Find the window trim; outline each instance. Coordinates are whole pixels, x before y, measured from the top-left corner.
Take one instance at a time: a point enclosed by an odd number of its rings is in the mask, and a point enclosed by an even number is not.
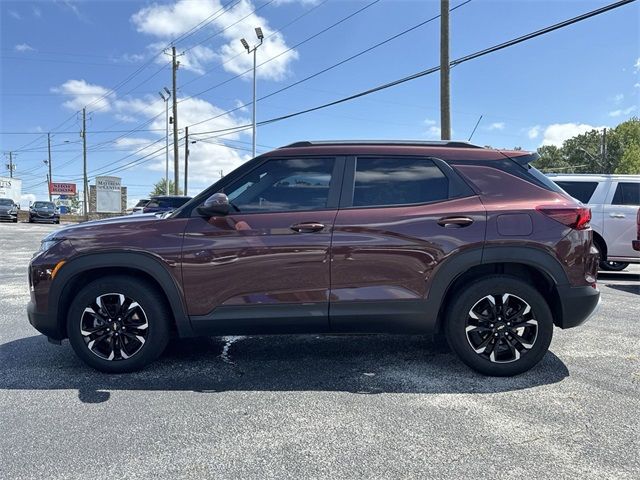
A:
[[[345,163],[345,157],[337,155],[301,155],[299,156],[277,156],[260,158],[260,161],[252,165],[246,165],[234,171],[237,174],[226,177],[215,183],[210,187],[198,195],[188,204],[190,209],[188,212],[186,210],[179,216],[196,217],[202,216],[197,211],[197,207],[201,206],[209,196],[226,188],[252,173],[268,162],[273,161],[291,160],[312,158],[325,159],[333,159],[334,163],[327,199],[327,206],[320,209],[290,210],[267,211],[261,212],[230,212],[230,215],[254,215],[290,213],[319,212],[337,210],[339,204],[343,179]]]
[[[342,188],[342,195],[339,208],[346,210],[391,208],[412,207],[416,206],[429,205],[446,202],[455,199],[468,197],[477,195],[471,188],[448,163],[436,157],[420,155],[394,155],[366,154],[349,156],[346,159]],[[443,199],[426,202],[379,205],[357,206],[353,206],[353,197],[355,190],[355,172],[358,158],[381,158],[404,159],[414,159],[431,160],[434,164],[449,181],[449,196]]]

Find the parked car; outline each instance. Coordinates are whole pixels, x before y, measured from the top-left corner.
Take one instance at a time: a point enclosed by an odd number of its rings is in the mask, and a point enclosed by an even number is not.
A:
[[[142,208],[141,213],[156,213],[172,211],[186,204],[193,197],[185,196],[152,196],[148,202]]]
[[[636,232],[636,212],[640,206],[640,175],[625,175],[549,174],[549,177],[568,193],[575,198],[591,208],[592,212],[591,226],[594,231],[594,244],[601,254],[600,269],[611,271],[622,271],[631,263],[640,263],[640,256],[632,247],[632,242]]]
[[[150,200],[148,199],[140,199],[136,204],[131,210],[132,211],[127,211],[128,214],[138,214],[143,213],[143,208],[148,204]]]
[[[8,220],[16,223],[18,219],[18,215],[19,207],[12,199],[8,198],[0,198],[0,220]]]
[[[180,336],[292,333],[442,333],[463,362],[484,374],[504,376],[522,373],[537,364],[550,346],[554,325],[564,329],[582,324],[600,303],[596,280],[598,253],[592,246],[589,210],[528,164],[539,156],[521,151],[499,151],[460,142],[298,142],[257,157],[232,172],[173,213],[165,216],[130,216],[71,226],[49,234],[28,267],[32,294],[27,313],[33,326],[56,343],[67,337],[78,356],[92,367],[107,372],[126,372],[141,368],[162,354],[172,330]]]
[[[36,201],[31,206],[29,210],[29,215],[28,219],[29,223],[40,222],[50,222],[58,224],[60,223],[60,215],[57,208],[53,202],[45,201]]]

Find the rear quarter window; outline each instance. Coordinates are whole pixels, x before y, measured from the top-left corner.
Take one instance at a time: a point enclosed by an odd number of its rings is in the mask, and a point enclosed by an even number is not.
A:
[[[640,183],[624,182],[619,182],[616,189],[612,202],[613,205],[625,205],[640,206]]]
[[[556,183],[566,192],[574,198],[585,204],[589,203],[590,200],[594,192],[598,185],[598,182],[589,182],[567,181],[557,181]]]

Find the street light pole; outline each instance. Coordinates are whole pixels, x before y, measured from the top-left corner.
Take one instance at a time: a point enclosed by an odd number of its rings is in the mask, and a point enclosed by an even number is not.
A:
[[[171,92],[165,87],[163,87],[164,91],[166,95],[161,91],[159,93],[165,104],[166,121],[165,136],[165,194],[168,195],[170,194],[169,189],[169,126],[169,113],[168,102],[171,97]]]
[[[252,114],[252,156],[256,157],[256,135],[257,137],[256,128],[256,95],[257,91],[256,84],[257,52],[258,47],[262,45],[264,39],[264,35],[260,27],[256,27],[255,30],[259,43],[251,48],[248,43],[244,38],[240,39],[242,44],[249,54],[253,53],[253,91]]]

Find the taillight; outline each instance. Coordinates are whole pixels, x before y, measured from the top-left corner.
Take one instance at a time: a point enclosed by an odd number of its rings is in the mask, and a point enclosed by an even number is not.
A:
[[[636,223],[637,221],[637,239],[640,240],[640,209],[639,207],[637,214]]]
[[[563,224],[576,230],[583,230],[590,227],[591,211],[589,207],[567,207],[545,206],[538,206],[536,210],[553,219]]]

